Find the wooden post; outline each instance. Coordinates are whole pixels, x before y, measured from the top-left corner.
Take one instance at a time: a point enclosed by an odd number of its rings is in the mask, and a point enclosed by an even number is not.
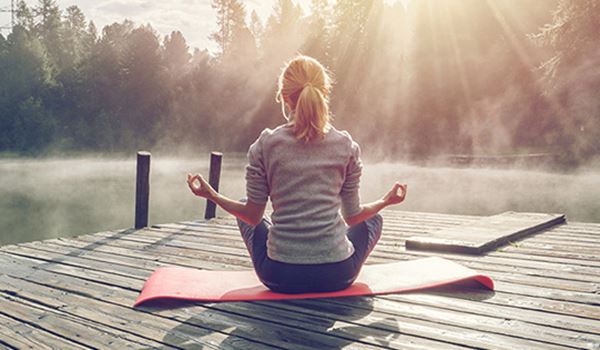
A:
[[[209,184],[217,191],[219,190],[219,186],[221,169],[222,157],[222,153],[218,152],[211,152],[209,174]],[[207,201],[205,211],[205,219],[210,219],[216,217],[216,204],[208,199]]]
[[[149,177],[151,153],[142,151],[137,153],[136,191],[135,216],[135,229],[139,229],[148,226],[149,196]]]

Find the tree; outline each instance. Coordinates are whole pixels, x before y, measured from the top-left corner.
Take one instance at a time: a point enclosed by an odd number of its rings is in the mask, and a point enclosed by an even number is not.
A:
[[[87,52],[86,49],[89,34],[86,30],[86,22],[84,14],[82,12],[77,6],[74,5],[67,8],[66,13],[65,20],[63,24],[62,37],[63,53],[62,57],[63,69],[72,69],[79,65]]]
[[[157,33],[148,25],[133,29],[125,39],[123,55],[123,91],[121,91],[121,107],[123,122],[133,138],[122,140],[125,145],[144,147],[151,145],[158,137],[158,132],[163,125],[164,115],[167,105],[165,99],[167,95],[164,87],[165,71],[160,44]]]
[[[561,71],[577,65],[596,55],[599,48],[599,41],[597,32],[600,21],[600,3],[595,0],[560,0],[552,23],[545,26],[538,34],[533,36],[540,45],[552,48],[555,54],[542,65],[545,71],[545,79],[549,86],[556,84],[559,77],[563,75]]]
[[[126,73],[124,67],[124,60],[127,38],[134,28],[133,22],[127,20],[121,23],[114,23],[103,28],[101,37],[93,47],[88,59],[83,64],[82,74],[85,82],[84,91],[86,95],[83,99],[87,102],[82,109],[83,120],[81,126],[77,128],[81,133],[79,140],[80,147],[92,149],[115,150],[125,145],[123,131],[126,124],[124,120],[125,116],[122,106],[124,105],[123,98],[126,82]]]
[[[252,35],[255,39],[256,45],[259,48],[261,44],[259,39],[262,35],[264,31],[264,26],[256,11],[254,10],[251,12],[249,29]]]
[[[85,48],[87,52],[91,52],[96,43],[98,39],[98,35],[96,26],[94,22],[90,21],[87,28],[87,33],[86,37],[87,39],[85,42]]]
[[[213,0],[211,6],[217,11],[217,21],[218,29],[210,35],[210,38],[218,44],[220,57],[230,54],[232,44],[236,35],[241,35],[241,31],[243,28],[247,28],[245,21],[245,6],[238,0]]]
[[[36,34],[38,35],[42,43],[48,52],[51,62],[57,70],[59,67],[63,67],[62,60],[62,54],[63,50],[61,36],[61,16],[59,7],[55,0],[38,0],[38,5],[34,8],[33,12],[38,19],[35,29]]]
[[[534,36],[539,44],[552,50],[553,56],[541,65],[545,90],[547,113],[556,124],[555,131],[549,141],[554,144],[562,146],[568,150],[567,156],[571,161],[578,162],[600,154],[600,101],[597,93],[600,89],[600,75],[597,68],[600,64],[600,41],[597,34],[600,17],[600,2],[593,0],[560,0],[552,23],[544,27],[541,32]]]
[[[267,64],[273,68],[264,74],[274,75],[279,69],[283,62],[287,61],[301,49],[306,39],[307,34],[303,22],[303,13],[301,8],[290,0],[279,0],[274,5],[273,12],[268,18],[261,41],[261,46],[264,57],[268,58]]]
[[[323,63],[329,63],[329,58],[328,54],[330,49],[330,27],[331,9],[327,0],[312,0],[311,5],[311,16],[307,19],[308,25],[308,31],[306,40],[301,51],[306,54],[316,58]]]
[[[8,48],[8,44],[6,39],[0,32],[0,55],[3,55],[7,49]]]
[[[0,51],[0,100],[0,149],[29,152],[43,148],[51,142],[54,135],[53,117],[42,100],[51,79],[50,71],[45,51],[39,40],[24,28],[17,25],[7,39],[5,51]]]
[[[337,58],[336,67],[346,65],[355,52],[352,48],[362,46],[366,31],[367,21],[369,20],[375,0],[342,0],[336,2],[333,9],[333,23],[334,29],[332,41],[333,46],[332,48]]]
[[[17,2],[16,17],[16,25],[20,26],[29,31],[34,31],[34,16],[31,10],[25,1],[21,0]]]
[[[53,0],[40,0],[32,11],[23,0],[18,2],[17,24],[7,38],[0,36],[0,149],[34,153],[50,145],[67,149],[120,150],[188,142],[193,145],[242,151],[264,127],[274,127],[283,121],[273,94],[282,63],[300,52],[316,57],[335,73],[336,84],[331,100],[336,126],[351,131],[356,139],[385,154],[409,154],[418,158],[447,153],[519,151],[522,147],[537,150],[568,149],[571,159],[583,160],[600,153],[600,99],[599,46],[595,29],[600,11],[596,0],[514,0],[492,1],[470,0],[411,0],[406,11],[400,3],[383,0],[313,0],[307,16],[293,0],[277,0],[265,24],[254,11],[246,24],[246,10],[241,0],[214,0],[218,30],[210,36],[219,46],[216,54],[196,49],[191,57],[185,38],[176,30],[160,40],[151,26],[135,26],[130,20],[105,26],[99,34],[93,22],[87,22],[81,10],[74,5],[62,12]],[[541,46],[535,47],[526,34],[552,18],[542,15],[557,6],[553,21],[532,38]],[[239,127],[244,132],[232,132],[231,125]]]
[[[226,52],[224,56],[224,60],[229,63],[235,65],[253,63],[258,56],[257,42],[255,37],[245,21],[246,13],[244,5],[240,3],[238,3],[233,6],[232,12],[233,26],[232,25],[231,39],[229,52]]]
[[[164,58],[166,66],[173,72],[180,72],[189,62],[191,58],[189,51],[189,47],[186,42],[186,41],[181,32],[177,31],[173,31],[169,36],[165,36],[163,43],[164,49]]]

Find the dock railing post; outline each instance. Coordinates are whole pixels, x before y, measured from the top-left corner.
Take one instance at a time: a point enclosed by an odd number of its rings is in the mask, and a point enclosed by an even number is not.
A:
[[[219,186],[221,170],[222,157],[222,153],[218,152],[211,152],[209,174],[209,184],[217,191],[219,191]],[[216,217],[216,204],[213,202],[207,199],[205,210],[205,219],[210,219]]]
[[[150,164],[151,154],[148,152],[141,151],[137,153],[136,191],[135,212],[135,229],[139,229],[148,226],[149,196],[149,182]]]

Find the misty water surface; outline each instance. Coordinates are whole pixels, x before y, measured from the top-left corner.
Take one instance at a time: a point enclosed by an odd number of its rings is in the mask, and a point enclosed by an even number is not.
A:
[[[62,236],[70,236],[112,229],[127,228],[133,225],[135,181],[135,159],[86,158],[82,159],[30,160],[0,160],[0,244],[29,241]],[[509,210],[520,211],[565,212],[570,221],[600,222],[600,172],[591,170],[568,174],[525,170],[473,169],[416,166],[397,163],[365,163],[361,193],[363,200],[374,200],[386,191],[395,179],[410,185],[406,202],[393,208],[399,210],[464,214],[489,215]],[[154,224],[203,218],[204,202],[190,194],[184,182],[187,171],[207,173],[208,159],[182,159],[164,158],[153,156],[151,172],[150,223]],[[237,199],[244,195],[244,170],[245,160],[242,155],[228,155],[224,157],[221,184],[222,193]]]

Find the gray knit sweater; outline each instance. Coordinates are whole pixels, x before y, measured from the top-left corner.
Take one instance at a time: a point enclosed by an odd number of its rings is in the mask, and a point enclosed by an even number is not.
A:
[[[352,244],[346,237],[346,227],[339,210],[348,218],[360,212],[359,184],[362,168],[360,157],[360,149],[347,132],[331,128],[322,140],[315,140],[308,143],[297,140],[292,132],[292,127],[286,124],[273,129],[265,129],[249,149],[246,171],[247,196],[249,201],[260,204],[266,203],[270,196],[272,203],[273,211],[271,218],[273,225],[270,229],[267,245],[267,254],[271,259],[282,262],[300,264],[316,264],[342,261],[352,255],[354,251]]]

